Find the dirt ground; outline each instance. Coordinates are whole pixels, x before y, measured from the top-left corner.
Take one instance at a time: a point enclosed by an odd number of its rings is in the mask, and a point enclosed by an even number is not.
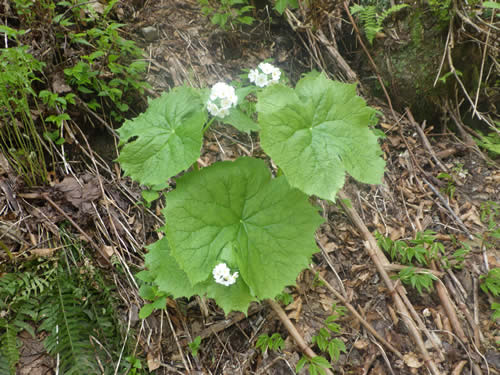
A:
[[[498,323],[491,320],[491,298],[481,291],[479,276],[500,265],[498,242],[487,246],[483,240],[489,228],[484,216],[486,201],[499,203],[500,177],[498,162],[439,123],[418,123],[406,112],[393,112],[385,99],[365,96],[366,101],[381,112],[379,128],[385,135],[381,142],[386,168],[383,184],[375,186],[362,185],[349,178],[343,190],[351,205],[333,204],[315,199],[326,221],[317,232],[318,253],[313,257],[313,268],[327,283],[320,283],[313,271],[305,270],[298,276],[297,285],[286,288],[294,299],[284,310],[308,345],[319,352],[311,340],[331,313],[332,304],[345,305],[330,289],[330,284],[393,349],[380,342],[350,310],[338,321],[347,351],[332,365],[334,374],[427,374],[430,359],[442,374],[499,374],[500,356],[497,344],[500,333]],[[137,331],[137,354],[146,359],[147,367],[156,374],[293,374],[302,353],[272,308],[266,303],[252,305],[247,316],[237,312],[226,316],[212,301],[203,299],[169,301],[166,312],[155,312],[143,322],[137,316],[142,303],[129,270],[143,267],[144,246],[158,239],[156,231],[163,223],[159,214],[163,204],[159,199],[149,210],[134,204],[140,197],[141,187],[120,175],[120,169],[113,160],[117,157],[117,138],[105,126],[98,127],[75,136],[80,142],[69,146],[69,155],[82,156],[74,176],[58,176],[46,192],[55,204],[34,196],[42,193],[42,189],[17,190],[18,204],[33,212],[31,226],[43,225],[48,229],[63,218],[69,217],[80,227],[98,266],[111,271],[110,258],[114,255],[127,270],[118,290],[123,301],[123,322]],[[329,53],[322,37],[316,38],[316,49],[309,45],[309,31],[275,16],[271,19],[266,8],[256,10],[257,21],[251,27],[225,32],[213,25],[202,15],[197,0],[159,0],[131,3],[123,16],[128,24],[127,30],[141,45],[148,63],[147,81],[152,85],[151,97],[184,83],[197,87],[207,87],[219,81],[229,81],[266,59],[270,59],[295,82],[302,73],[323,67],[332,78],[348,78]],[[386,274],[393,275],[400,269],[371,245],[375,231],[392,240],[411,240],[426,229],[436,232],[436,240],[443,244],[448,258],[465,243],[470,249],[461,268],[445,268],[442,263],[431,265],[437,277],[433,290],[422,292],[391,278],[394,289],[389,288],[374,260],[377,256]],[[244,134],[228,126],[218,126],[207,132],[199,164],[205,166],[220,160],[233,160],[242,155],[264,156],[257,136]],[[262,354],[255,346],[258,335],[280,333],[285,340],[285,349]],[[342,30],[337,21],[339,8],[325,2],[332,32]],[[408,313],[428,354],[427,362],[407,323]],[[203,339],[197,357],[190,356],[187,344],[198,335]],[[22,353],[21,367],[32,369],[29,359],[33,352]],[[50,364],[44,361],[38,368],[40,374],[51,373]],[[146,40],[145,27],[153,27],[157,32]],[[444,173],[454,176],[452,184],[437,176]],[[402,299],[405,310],[398,306],[395,295]],[[37,354],[43,349],[22,340],[26,346],[33,345]],[[0,200],[4,206],[10,202],[6,194]],[[354,215],[358,215],[365,227],[356,222]],[[85,148],[91,157],[82,157]]]

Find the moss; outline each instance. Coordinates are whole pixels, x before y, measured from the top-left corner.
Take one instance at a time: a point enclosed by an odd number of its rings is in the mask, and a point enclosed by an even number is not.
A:
[[[445,45],[445,37],[437,24],[429,24],[429,20],[425,16],[422,10],[417,9],[400,22],[399,41],[386,40],[383,47],[379,44],[374,46],[373,55],[376,63],[380,70],[384,82],[388,82],[387,86],[396,109],[401,110],[409,106],[414,113],[432,113],[436,111],[435,106],[436,99],[448,89],[442,84],[434,85],[434,81],[438,72],[441,58]],[[370,85],[374,95],[379,95],[382,89],[372,81]]]

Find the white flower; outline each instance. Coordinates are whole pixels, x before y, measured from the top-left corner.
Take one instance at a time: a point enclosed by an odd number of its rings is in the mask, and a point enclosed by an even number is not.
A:
[[[234,284],[239,275],[238,272],[234,272],[231,276],[230,270],[225,263],[220,263],[214,267],[213,271],[212,271],[215,282],[224,285],[224,286],[228,286]]]
[[[219,110],[219,114],[218,112],[217,117],[222,118],[226,117],[229,113],[229,108],[222,108]]]
[[[268,85],[269,84],[269,80],[268,79],[267,74],[259,74],[256,79],[255,82],[255,84],[259,87],[264,87]]]
[[[210,99],[213,100],[227,96],[228,89],[232,87],[223,82],[218,82],[212,87],[211,92]]]
[[[263,62],[258,65],[258,69],[254,69],[249,72],[248,76],[249,80],[259,87],[265,87],[272,83],[276,83],[279,82],[281,75],[280,69],[276,67],[269,63]]]
[[[258,66],[263,73],[267,74],[271,74],[275,68],[272,64],[266,63],[260,63]]]
[[[232,104],[232,101],[228,98],[222,98],[220,101],[221,108],[230,108]]]
[[[236,106],[238,101],[238,98],[233,89],[233,92],[229,97],[232,103],[232,106]]]
[[[230,275],[223,280],[226,282],[221,282],[222,285],[228,286],[234,284],[239,275],[238,272],[235,272],[231,275]]]
[[[275,68],[272,72],[271,75],[273,84],[279,81],[281,76],[281,72],[279,68]]]
[[[221,98],[220,103],[221,108],[225,109],[229,109],[237,104],[238,99],[236,95],[235,94],[231,94],[231,96]]]
[[[207,104],[207,109],[209,113],[213,116],[217,116],[217,114],[219,111],[219,109],[217,105],[211,101],[208,101]]]
[[[225,276],[230,274],[230,270],[225,263],[218,263],[214,268],[212,272],[215,279],[217,279]]]
[[[207,109],[211,115],[222,118],[228,115],[230,108],[236,106],[238,99],[235,93],[235,88],[223,82],[218,82],[212,87],[209,100],[207,103]]]
[[[255,82],[256,79],[259,73],[257,69],[253,69],[249,71],[248,78],[250,82]]]

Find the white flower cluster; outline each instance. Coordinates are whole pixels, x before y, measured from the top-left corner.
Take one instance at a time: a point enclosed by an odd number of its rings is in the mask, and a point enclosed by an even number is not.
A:
[[[209,99],[207,103],[207,109],[211,115],[221,118],[223,118],[228,115],[231,108],[236,106],[238,99],[235,93],[235,88],[223,82],[218,82],[212,87],[211,92]]]
[[[259,87],[265,87],[270,84],[279,82],[281,75],[280,69],[268,63],[260,63],[257,69],[253,69],[249,71],[248,77],[249,81],[253,83]]]
[[[235,283],[237,278],[239,277],[238,272],[234,272],[231,276],[230,270],[225,263],[219,263],[219,264],[215,266],[212,273],[216,283],[217,283],[221,284],[225,286],[229,286]]]

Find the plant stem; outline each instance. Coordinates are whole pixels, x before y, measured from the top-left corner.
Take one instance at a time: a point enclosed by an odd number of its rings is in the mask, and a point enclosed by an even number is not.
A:
[[[202,134],[206,134],[205,133],[214,121],[216,117],[212,117],[208,122],[203,129]]]

